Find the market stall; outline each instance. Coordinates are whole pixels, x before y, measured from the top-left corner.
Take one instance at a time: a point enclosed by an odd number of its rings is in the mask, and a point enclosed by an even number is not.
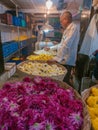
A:
[[[48,1],[36,0],[25,1],[19,0],[0,0],[0,15],[2,12],[2,17],[0,17],[0,30],[2,33],[2,39],[4,62],[4,75],[0,77],[0,130],[91,130],[91,122],[88,110],[86,104],[79,93],[70,85],[63,81],[68,71],[69,66],[71,76],[70,76],[69,80],[72,80],[73,71],[70,69],[74,68],[74,64],[69,64],[65,67],[65,53],[70,54],[66,51],[72,52],[78,48],[79,33],[80,25],[80,16],[82,9],[83,0],[47,0]],[[69,43],[74,39],[74,43],[75,46],[69,49],[72,44],[68,44],[68,48],[62,54],[62,50],[66,47],[62,43],[62,49],[45,51],[43,48],[52,46],[58,44],[61,39],[62,33],[64,31],[61,26],[63,26],[61,23],[65,21],[65,17],[59,20],[59,15],[66,9],[71,11],[66,13],[71,17],[65,16],[69,21],[68,25],[70,25],[67,31],[69,31],[67,41],[72,33],[75,37],[70,40],[69,39]],[[60,64],[62,63],[53,59],[57,56],[62,56],[63,58],[64,64]],[[11,58],[16,62],[15,59],[23,59],[19,62],[15,63],[9,63]],[[42,39],[44,30],[48,36],[47,36],[45,40]],[[66,38],[66,30],[63,36],[62,41],[63,43]],[[40,26],[40,31],[35,27]],[[71,59],[74,60],[74,52]],[[50,35],[46,32],[50,30]],[[45,28],[49,26],[48,30]],[[21,57],[25,56],[25,59]],[[75,33],[73,31],[76,29]],[[60,50],[58,54],[56,53]],[[70,20],[74,20],[73,22]],[[55,33],[53,33],[53,29]],[[0,63],[1,66],[1,60]]]

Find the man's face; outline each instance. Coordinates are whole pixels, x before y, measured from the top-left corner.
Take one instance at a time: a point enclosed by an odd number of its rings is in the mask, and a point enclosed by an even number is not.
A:
[[[68,18],[65,16],[61,16],[60,18],[60,22],[63,28],[66,28],[68,26],[69,22]]]

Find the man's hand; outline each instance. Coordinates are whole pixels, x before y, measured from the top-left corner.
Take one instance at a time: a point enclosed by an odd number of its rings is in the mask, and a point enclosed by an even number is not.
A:
[[[58,42],[54,41],[53,42],[54,45],[58,44]]]
[[[48,47],[44,47],[44,48],[45,51],[49,51],[51,49]]]
[[[47,63],[53,63],[58,62],[56,60],[52,59],[47,61],[49,62]]]

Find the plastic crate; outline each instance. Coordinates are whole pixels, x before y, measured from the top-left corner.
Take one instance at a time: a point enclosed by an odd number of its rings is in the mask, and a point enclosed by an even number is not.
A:
[[[16,65],[22,62],[22,60],[10,60],[6,62],[16,63]]]
[[[10,42],[2,44],[3,53],[3,57],[6,57],[10,55],[18,50],[18,43],[14,41]]]
[[[13,25],[18,26],[19,26],[19,22],[18,17],[14,16],[13,17]]]
[[[22,22],[22,27],[26,27],[26,22],[23,18],[21,22]]]
[[[18,17],[22,19],[25,19],[26,17],[24,13],[22,12],[18,12]]]

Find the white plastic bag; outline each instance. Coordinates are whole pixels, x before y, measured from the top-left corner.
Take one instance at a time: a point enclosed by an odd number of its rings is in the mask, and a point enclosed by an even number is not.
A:
[[[81,48],[79,52],[79,54],[84,54],[90,56],[91,56],[94,51],[98,49],[98,34],[96,26],[96,22],[98,19],[98,14],[95,14],[92,19],[89,25],[84,38]]]

